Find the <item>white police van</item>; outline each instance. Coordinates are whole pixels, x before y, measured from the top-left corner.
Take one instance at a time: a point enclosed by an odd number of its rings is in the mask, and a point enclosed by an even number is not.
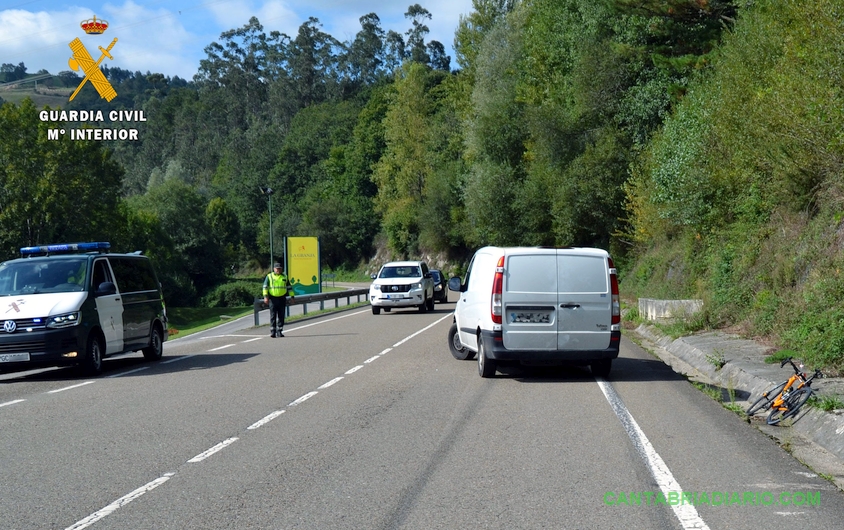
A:
[[[163,343],[168,337],[167,317],[161,287],[150,260],[138,252],[130,254],[111,254],[109,242],[93,242],[25,247],[20,249],[22,258],[0,263],[0,369],[33,366],[81,365],[88,374],[95,375],[101,373],[103,358],[120,353],[141,350],[146,359],[159,360],[163,353]]]

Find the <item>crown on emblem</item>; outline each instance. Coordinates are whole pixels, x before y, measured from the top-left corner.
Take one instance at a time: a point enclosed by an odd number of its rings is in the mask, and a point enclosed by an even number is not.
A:
[[[108,28],[108,22],[102,19],[98,20],[94,14],[92,19],[85,20],[80,23],[81,28],[87,33],[96,35],[101,34]]]

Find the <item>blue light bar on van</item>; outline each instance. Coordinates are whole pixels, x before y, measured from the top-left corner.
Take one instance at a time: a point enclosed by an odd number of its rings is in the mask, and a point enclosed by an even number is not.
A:
[[[45,255],[59,253],[86,252],[97,251],[102,252],[107,250],[111,247],[109,242],[89,242],[85,243],[56,244],[26,247],[19,248],[22,256]]]

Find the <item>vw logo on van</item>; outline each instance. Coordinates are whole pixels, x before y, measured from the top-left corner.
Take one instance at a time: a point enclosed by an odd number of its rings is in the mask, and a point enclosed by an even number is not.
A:
[[[16,331],[17,325],[16,327],[16,322],[13,320],[8,320],[4,322],[4,330],[8,333],[12,333]]]

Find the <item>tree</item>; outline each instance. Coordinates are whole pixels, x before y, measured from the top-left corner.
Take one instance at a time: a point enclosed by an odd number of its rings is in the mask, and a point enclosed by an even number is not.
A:
[[[21,246],[84,240],[109,240],[111,234],[125,222],[119,211],[122,169],[98,141],[71,140],[69,134],[59,134],[57,139],[49,139],[47,130],[64,128],[66,124],[41,121],[33,102],[27,98],[18,106],[7,102],[0,108],[0,130],[11,133],[0,135],[0,251],[6,258],[13,257],[17,248]]]

